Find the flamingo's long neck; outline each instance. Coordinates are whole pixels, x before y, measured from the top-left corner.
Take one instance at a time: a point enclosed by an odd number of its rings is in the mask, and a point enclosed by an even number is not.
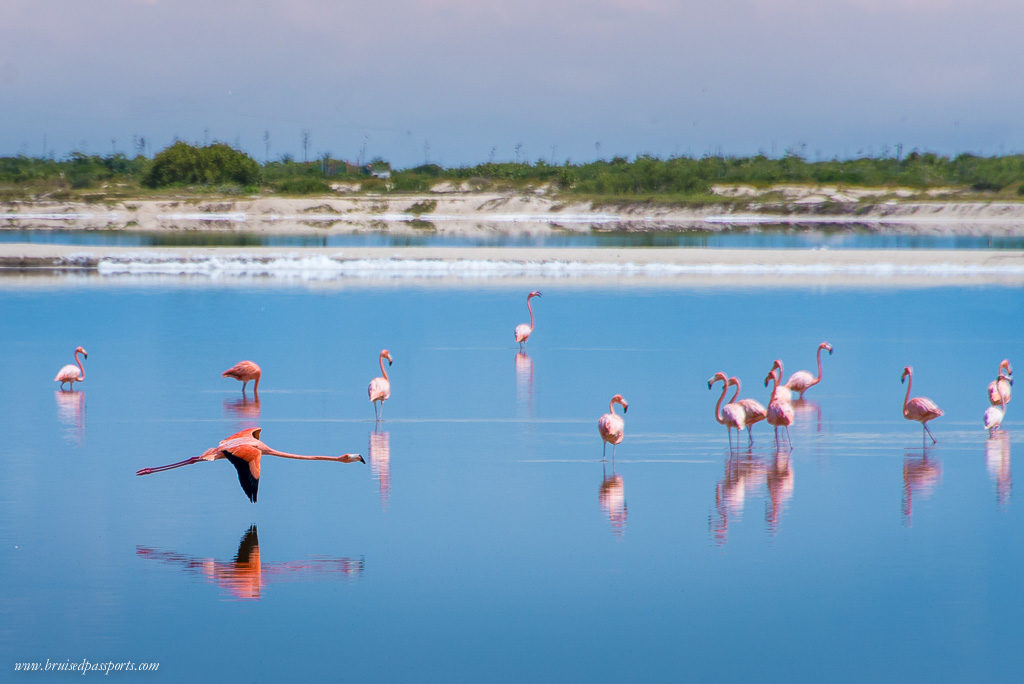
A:
[[[735,391],[733,395],[730,399],[728,403],[732,403],[735,402],[740,392],[741,385],[738,378],[731,378],[730,381],[735,379]]]
[[[723,379],[723,388],[722,393],[719,398],[716,404],[715,409],[715,417],[717,422],[724,425],[724,419],[722,418],[720,410],[721,404],[728,390],[728,381]]]
[[[389,377],[386,369],[384,363],[384,357],[382,354],[379,359],[382,375],[385,380],[389,381]]]
[[[817,353],[817,376],[814,380],[812,384],[816,384],[820,382],[822,375],[821,350],[822,352],[823,347],[819,346]]]
[[[534,315],[532,309],[532,297],[528,297],[528,310],[530,314],[530,326],[531,332],[534,328]]]
[[[76,350],[74,354],[75,361],[80,369],[80,373],[78,381],[83,381],[85,376],[84,368],[78,355],[80,352]]]
[[[335,461],[339,460],[338,457],[332,456],[310,455],[300,455],[276,450],[264,445],[263,452],[270,455],[287,458],[303,460],[328,460]]]
[[[999,385],[999,381],[1004,380],[1009,384],[1009,378],[1001,373],[997,379],[996,384],[997,395],[999,395],[1002,409],[1005,414],[1006,401],[1004,392],[1002,392]]]
[[[907,413],[907,405],[909,400],[909,396],[911,391],[912,381],[912,373],[908,373],[907,378],[907,389],[903,409],[904,415],[908,414]]]
[[[609,406],[609,412],[613,414],[614,416],[615,412],[614,409],[615,401],[611,399]],[[532,321],[532,316],[531,318],[531,323]]]
[[[777,398],[776,396],[779,385],[779,380],[773,372],[769,377],[773,381],[773,385],[771,394],[770,403],[775,402]]]

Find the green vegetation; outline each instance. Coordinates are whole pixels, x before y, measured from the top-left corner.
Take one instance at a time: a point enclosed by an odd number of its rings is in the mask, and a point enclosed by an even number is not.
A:
[[[275,193],[296,195],[331,194],[333,183],[360,193],[426,192],[443,182],[453,189],[525,191],[544,186],[563,197],[605,202],[685,203],[691,205],[722,202],[724,198],[711,192],[712,185],[750,185],[762,188],[783,184],[828,184],[849,187],[908,188],[922,192],[937,188],[952,188],[962,197],[1016,200],[1024,199],[1024,155],[983,157],[967,154],[951,157],[915,151],[903,158],[885,156],[811,162],[792,152],[780,158],[715,156],[658,158],[646,155],[574,164],[492,162],[448,169],[432,163],[395,171],[381,158],[360,166],[326,155],[316,161],[298,162],[287,156],[261,165],[246,154],[220,142],[198,147],[179,141],[150,159],[142,156],[72,154],[61,160],[25,157],[0,157],[0,199],[46,198],[106,202],[137,196]],[[433,210],[423,202],[410,209],[413,213],[429,213]],[[760,201],[773,201],[773,194],[760,196]]]

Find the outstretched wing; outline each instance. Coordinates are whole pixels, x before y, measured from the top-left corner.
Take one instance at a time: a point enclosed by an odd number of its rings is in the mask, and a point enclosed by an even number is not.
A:
[[[218,443],[221,445],[233,439],[244,438],[250,438],[258,440],[261,432],[260,426],[255,428],[249,428],[233,434],[223,439]]]
[[[252,503],[256,504],[260,472],[260,457],[261,453],[258,448],[250,445],[239,445],[230,450],[226,449],[222,450],[222,454],[230,461],[237,471],[240,485]]]

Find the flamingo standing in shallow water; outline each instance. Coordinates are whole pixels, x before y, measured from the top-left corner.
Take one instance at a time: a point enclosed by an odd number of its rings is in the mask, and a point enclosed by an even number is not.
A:
[[[778,446],[778,427],[784,427],[786,431],[786,441],[791,445],[788,427],[793,424],[795,414],[792,402],[789,398],[788,389],[780,385],[781,369],[773,369],[764,380],[765,387],[771,379],[774,384],[767,412],[767,422],[775,428],[776,443]]]
[[[530,324],[525,323],[517,325],[514,331],[515,340],[520,346],[521,351],[534,329],[534,317],[531,300],[534,297],[541,297],[540,291],[533,291],[528,294],[527,300],[527,304],[530,315]]]
[[[76,364],[68,364],[62,367],[54,378],[54,381],[59,381],[62,391],[64,383],[69,383],[72,391],[74,382],[80,382],[84,381],[85,375],[84,368],[78,356],[79,352],[87,359],[87,353],[80,345],[75,349],[74,356]]]
[[[390,385],[388,373],[384,365],[384,360],[387,359],[389,367],[392,363],[392,358],[388,349],[383,349],[380,353],[379,360],[382,377],[376,377],[371,380],[368,387],[368,392],[369,400],[373,403],[375,410],[375,415],[377,422],[382,419],[383,402],[390,397]]]
[[[765,419],[767,414],[765,407],[755,400],[750,398],[737,400],[741,387],[740,380],[734,376],[728,378],[728,384],[735,386],[736,390],[729,402],[730,405],[734,403],[738,404],[744,411],[745,418],[744,422],[748,432],[748,445],[752,443],[752,425]]]
[[[244,396],[247,383],[254,380],[254,396],[258,396],[258,387],[261,376],[261,367],[254,362],[247,360],[239,362],[222,373],[222,377],[230,377],[243,382],[242,392]]]
[[[746,413],[742,406],[736,403],[729,403],[722,409],[721,404],[730,385],[728,378],[724,372],[718,372],[707,381],[708,389],[712,389],[714,383],[720,380],[723,382],[723,391],[716,404],[714,413],[716,421],[726,426],[730,444],[730,449],[732,448],[731,435],[731,429],[736,428],[738,433],[744,429],[746,417]]]
[[[621,394],[616,394],[611,398],[609,406],[609,412],[601,416],[598,422],[599,432],[603,441],[603,460],[606,456],[606,448],[608,443],[613,444],[613,460],[615,452],[615,446],[622,442],[624,437],[624,418],[614,413],[614,405],[617,403],[621,405],[625,414],[628,410],[628,403]]]
[[[1005,398],[1005,403],[1010,403],[1012,396],[1012,368],[1008,359],[1004,359],[999,366],[999,377],[988,385],[988,394],[990,403],[994,406],[999,406]],[[1005,369],[1006,375],[1002,374]]]
[[[784,384],[779,384],[778,388],[778,396],[781,401],[792,402],[792,391]],[[775,359],[771,370],[777,371],[780,383],[783,376],[783,364],[781,359]]]
[[[1001,422],[1005,417],[1006,403],[1006,397],[1000,391],[1000,406],[991,406],[987,408],[984,414],[984,428],[988,430],[990,435],[1000,428]],[[1005,380],[1010,387],[1013,383],[1012,379],[1000,373],[1000,375],[995,382]]]
[[[831,355],[833,351],[832,346],[827,342],[821,342],[818,347],[817,352],[817,376],[812,376],[810,372],[805,370],[801,370],[796,372],[790,376],[785,385],[789,390],[799,392],[799,398],[802,399],[805,392],[811,387],[819,383],[822,377],[821,352],[824,348]],[[781,376],[781,362],[780,364],[780,378]]]
[[[902,374],[901,383],[907,381],[907,390],[903,407],[903,414],[906,419],[920,422],[923,428],[922,439],[923,441],[925,431],[935,444],[936,440],[927,426],[927,422],[945,414],[931,399],[924,397],[909,398],[913,377],[913,370],[911,366],[906,366]]]
[[[299,455],[275,450],[258,440],[262,429],[258,427],[238,432],[224,439],[216,446],[206,450],[202,455],[167,465],[141,469],[136,472],[137,477],[197,463],[203,461],[212,461],[227,458],[237,471],[239,482],[244,492],[254,504],[257,500],[257,494],[261,469],[261,456],[265,454],[287,458],[307,460],[324,460],[351,463],[357,461],[366,463],[361,455],[348,453],[336,456]]]

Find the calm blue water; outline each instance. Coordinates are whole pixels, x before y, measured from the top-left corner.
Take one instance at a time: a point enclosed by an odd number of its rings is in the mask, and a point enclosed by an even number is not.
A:
[[[164,680],[649,681],[1014,680],[1024,664],[1020,568],[1024,562],[1024,507],[1013,487],[1012,452],[1022,450],[1022,424],[1011,407],[1004,439],[989,441],[981,427],[986,388],[1001,358],[1024,359],[1021,289],[821,290],[588,290],[565,285],[545,287],[527,357],[517,356],[511,328],[526,319],[525,292],[506,288],[339,290],[168,287],[14,290],[0,281],[0,411],[4,417],[4,465],[0,479],[0,663],[10,673],[19,660],[157,660]],[[741,377],[745,395],[768,401],[760,382],[777,356],[793,371],[813,367],[815,346],[825,338],[836,347],[792,430],[793,454],[775,451],[764,423],[754,427],[755,447],[730,452],[705,380],[719,369]],[[252,423],[264,426],[263,440],[279,449],[310,453],[363,452],[369,465],[265,459],[257,505],[245,499],[230,464],[217,461],[138,478],[136,469],[185,459]],[[902,419],[900,371],[915,366],[914,393],[932,397],[947,413],[931,425],[939,445],[922,451],[921,428]],[[596,423],[617,391],[629,400],[625,440],[603,465]],[[392,351],[392,394],[378,430],[365,392],[383,346]],[[259,405],[242,400],[238,384],[219,372],[248,357],[264,368]],[[90,352],[80,393],[60,394],[50,380],[78,344]]]
[[[873,248],[902,249],[1024,249],[1024,237],[974,235],[881,233],[847,228],[796,228],[772,225],[715,231],[667,231],[645,232],[601,231],[550,234],[498,233],[459,236],[427,230],[419,234],[379,232],[337,232],[301,235],[273,235],[232,231],[185,231],[178,233],[157,233],[141,231],[0,229],[0,243],[26,242],[48,244],[139,246],[205,246],[356,247],[391,246],[601,247],[783,248],[801,248],[860,249]]]

